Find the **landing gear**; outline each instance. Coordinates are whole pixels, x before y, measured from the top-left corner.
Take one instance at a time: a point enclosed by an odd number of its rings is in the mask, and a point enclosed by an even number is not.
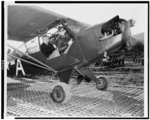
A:
[[[102,77],[101,78],[100,76],[96,82],[96,86],[98,90],[106,90],[108,85],[106,78]]]
[[[71,97],[70,88],[66,83],[61,82],[57,84],[53,87],[51,94],[50,92],[50,94],[53,101],[57,103],[62,103],[63,104],[68,102]]]
[[[96,78],[95,76],[95,80],[93,77],[93,79],[86,76],[81,80],[79,79],[77,80],[81,82],[77,84],[80,84],[83,79],[87,82],[89,82],[93,80],[94,80],[96,84],[96,88],[99,90],[106,90],[108,86],[108,83],[106,79],[107,78],[101,77]]]
[[[76,71],[80,74],[78,75],[81,76],[80,73],[84,75],[83,78],[84,79],[86,80],[84,81],[90,82],[91,80],[95,82],[96,84],[96,88],[99,90],[106,90],[108,85],[106,78],[102,77],[98,77],[98,78],[94,75],[92,71],[88,69],[84,70],[80,70]],[[79,76],[78,78],[80,78]]]

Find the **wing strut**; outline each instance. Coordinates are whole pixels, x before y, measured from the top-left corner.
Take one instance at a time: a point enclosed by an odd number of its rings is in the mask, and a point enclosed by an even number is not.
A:
[[[18,49],[17,49],[12,46],[8,44],[9,47],[22,54],[28,57],[42,65],[49,69],[49,70],[54,72],[57,73],[57,71],[47,65],[36,59],[29,55],[25,53],[24,53]]]
[[[18,59],[19,59],[25,62],[36,66],[42,68],[46,70],[51,71],[51,70],[47,68],[37,64],[23,59],[10,54],[8,54],[8,56]]]

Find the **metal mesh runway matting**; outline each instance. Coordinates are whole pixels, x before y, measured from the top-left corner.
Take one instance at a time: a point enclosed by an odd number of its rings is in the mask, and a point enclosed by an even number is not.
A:
[[[70,84],[72,96],[69,102],[65,104],[58,104],[53,102],[50,96],[50,93],[52,85],[53,85],[58,81],[52,80],[48,80],[49,78],[34,79],[20,78],[13,79],[11,78],[7,78],[8,81],[7,86],[7,116],[14,115],[12,116],[29,117],[132,117],[143,116],[144,114],[144,101],[143,90],[142,88],[132,87],[126,87],[116,86],[114,83],[109,86],[107,91],[100,91],[96,89],[95,84],[94,82],[89,83],[83,82],[79,85],[76,84],[75,80],[71,80]]]

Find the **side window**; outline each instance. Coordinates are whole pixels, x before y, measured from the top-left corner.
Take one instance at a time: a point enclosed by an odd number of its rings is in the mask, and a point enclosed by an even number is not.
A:
[[[26,45],[27,49],[29,54],[32,54],[37,52],[40,51],[39,44],[38,36],[34,38],[27,42]]]

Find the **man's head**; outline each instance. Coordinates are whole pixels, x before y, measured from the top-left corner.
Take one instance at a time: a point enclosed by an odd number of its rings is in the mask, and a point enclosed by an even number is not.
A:
[[[42,37],[43,43],[48,44],[49,40],[49,35],[48,37],[45,33]]]
[[[64,36],[66,32],[66,31],[63,27],[59,32],[60,35]]]
[[[104,57],[107,57],[107,52],[105,51],[104,53]]]

